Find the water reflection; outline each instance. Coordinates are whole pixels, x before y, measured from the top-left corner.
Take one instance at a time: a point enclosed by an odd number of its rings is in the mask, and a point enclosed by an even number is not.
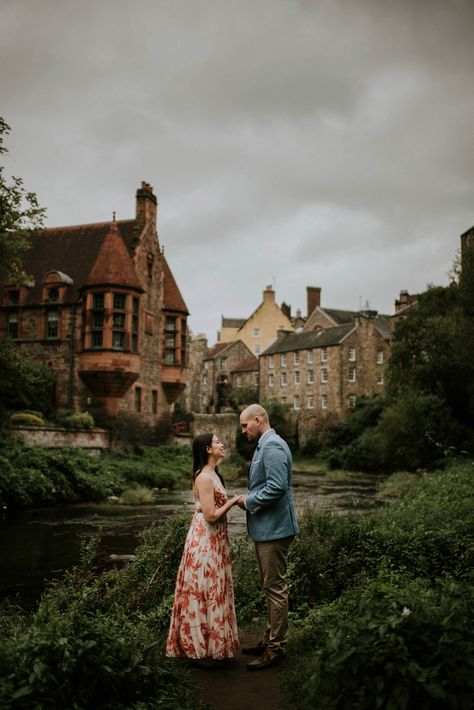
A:
[[[154,523],[158,523],[175,511],[192,511],[194,507],[191,490],[160,493],[156,504],[149,506],[123,506],[107,504],[89,504],[28,511],[12,516],[5,517],[0,523],[1,534],[0,545],[0,597],[16,597],[26,604],[32,604],[39,596],[47,581],[59,576],[78,561],[81,540],[99,535],[101,539],[100,548],[104,560],[108,560],[110,554],[130,554],[135,550],[141,530]],[[343,511],[353,508],[362,512],[371,509],[380,504],[374,496],[381,479],[375,476],[360,476],[349,479],[328,478],[323,475],[295,472],[294,481],[294,495],[296,508],[300,511],[308,506],[318,509],[327,506],[334,510]],[[238,508],[233,508],[228,514],[230,534],[245,532],[245,513]],[[246,479],[240,479],[227,485],[229,495],[244,493],[246,489]]]

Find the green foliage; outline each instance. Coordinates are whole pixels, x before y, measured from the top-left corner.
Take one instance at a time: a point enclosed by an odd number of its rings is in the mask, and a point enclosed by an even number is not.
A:
[[[387,477],[379,488],[376,495],[379,498],[398,498],[407,493],[411,486],[419,480],[419,476],[417,474],[406,472],[397,472]]]
[[[474,651],[471,610],[474,599],[474,587],[469,581],[444,579],[429,587],[420,580],[414,582],[400,577],[382,575],[375,579],[367,579],[341,597],[337,603],[310,617],[291,645],[292,655],[305,659],[303,668],[295,667],[287,687],[295,708],[357,708],[367,710],[379,707],[401,710],[417,707],[427,710],[470,707],[474,685],[472,666]]]
[[[54,385],[54,376],[48,368],[40,363],[22,357],[9,340],[0,343],[0,416],[5,417],[5,410],[18,410],[33,409],[38,410],[44,414],[51,412],[52,408]]]
[[[155,499],[155,495],[153,490],[144,486],[134,486],[124,490],[120,497],[120,503],[126,505],[144,505],[153,503]]]
[[[191,689],[190,675],[182,665],[163,656],[175,578],[189,519],[172,519],[159,529],[151,529],[137,553],[137,561],[120,570],[99,574],[94,570],[95,556],[94,542],[84,548],[83,564],[68,573],[64,581],[55,583],[44,596],[38,610],[29,617],[13,616],[11,609],[3,611],[2,626],[10,631],[0,639],[0,707],[5,708],[122,708],[200,708]]]
[[[0,502],[14,508],[36,507],[58,503],[100,501],[111,495],[120,495],[124,490],[139,486],[154,488],[173,488],[179,485],[191,485],[191,460],[189,448],[176,446],[144,448],[141,456],[125,454],[105,454],[99,458],[90,456],[79,449],[58,449],[52,450],[26,446],[17,438],[3,437],[0,458]]]
[[[82,429],[89,430],[95,428],[95,422],[93,416],[88,412],[57,412],[54,417],[54,422],[56,425],[66,429]]]
[[[25,412],[18,412],[10,415],[10,421],[12,425],[22,426],[26,426],[39,427],[45,426],[45,420],[40,416],[31,413]]]
[[[406,488],[404,496],[391,506],[366,516],[344,516],[308,510],[300,519],[301,533],[290,547],[289,562],[290,600],[300,629],[290,640],[285,682],[292,705],[297,708],[412,708],[468,708],[468,698],[472,697],[472,666],[474,662],[474,639],[471,609],[473,598],[473,581],[468,574],[474,563],[474,500],[472,494],[474,462],[454,463],[444,470],[424,475]]]
[[[4,167],[0,164],[0,266],[6,269],[9,277],[20,283],[28,281],[28,275],[24,273],[21,263],[22,254],[29,248],[29,238],[32,233],[42,228],[45,214],[45,210],[39,207],[37,198],[34,193],[26,191],[20,178],[12,177],[10,183],[6,179],[4,173]],[[4,143],[4,137],[10,132],[10,128],[4,119],[0,116],[0,156],[8,152]]]

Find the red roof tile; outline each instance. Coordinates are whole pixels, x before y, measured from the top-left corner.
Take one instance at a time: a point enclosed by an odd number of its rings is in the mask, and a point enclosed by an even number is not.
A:
[[[188,315],[189,312],[180,292],[175,280],[163,253],[162,257],[163,263],[163,274],[164,282],[163,286],[164,290],[164,300],[163,307],[165,310],[176,311]]]
[[[109,229],[101,245],[93,266],[85,282],[84,286],[103,286],[108,285],[132,288],[143,291],[140,281],[137,275],[130,255],[118,229],[117,223],[114,221],[109,224]]]

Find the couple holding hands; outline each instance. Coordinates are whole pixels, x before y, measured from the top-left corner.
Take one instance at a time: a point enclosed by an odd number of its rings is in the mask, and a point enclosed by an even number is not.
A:
[[[288,445],[270,426],[268,414],[259,404],[252,404],[240,414],[242,433],[250,440],[258,440],[249,471],[248,494],[227,499],[224,482],[218,471],[218,464],[224,455],[224,448],[216,434],[210,433],[197,436],[193,442],[193,486],[196,508],[186,539],[177,578],[175,595],[165,655],[184,657],[209,665],[232,657],[240,645],[236,620],[226,513],[234,504],[246,511],[248,533],[254,541],[260,579],[267,601],[267,628],[263,639],[254,647],[242,648],[243,653],[257,657],[246,665],[249,670],[265,669],[281,662],[288,634],[288,591],[286,579],[288,549],[298,529],[291,491],[292,458]]]

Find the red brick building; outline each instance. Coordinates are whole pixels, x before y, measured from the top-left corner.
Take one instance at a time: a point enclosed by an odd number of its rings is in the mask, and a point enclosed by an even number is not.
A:
[[[46,229],[32,239],[32,244],[23,261],[24,269],[31,277],[30,285],[21,287],[4,279],[0,281],[0,339],[11,338],[23,355],[41,361],[54,371],[56,379],[55,405],[58,409],[87,410],[100,405],[110,414],[134,414],[144,423],[152,425],[163,416],[167,418],[171,406],[186,385],[187,347],[187,308],[160,246],[157,233],[157,200],[150,185],[143,181],[136,194],[136,215],[133,219]]]

